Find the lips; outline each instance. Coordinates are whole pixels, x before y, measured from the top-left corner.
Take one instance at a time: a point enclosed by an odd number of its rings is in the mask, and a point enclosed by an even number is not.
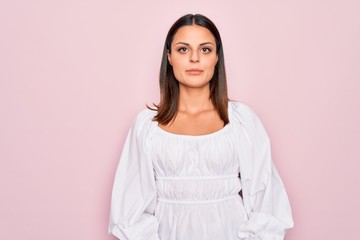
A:
[[[186,74],[187,73],[190,75],[199,75],[203,73],[203,70],[195,68],[190,69],[186,70]]]

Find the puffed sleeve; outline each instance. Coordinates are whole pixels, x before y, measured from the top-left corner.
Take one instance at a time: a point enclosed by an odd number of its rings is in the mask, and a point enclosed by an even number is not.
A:
[[[253,110],[246,105],[242,104],[238,104],[237,109],[238,116],[241,121],[241,141],[242,141],[239,160],[242,187],[243,201],[249,220],[238,228],[238,238],[242,240],[283,240],[287,230],[294,226],[291,208],[284,185],[272,160],[269,139],[262,123]]]
[[[146,111],[142,111],[138,115],[136,119],[133,123],[129,131],[123,147],[115,176],[112,193],[109,226],[108,233],[113,235],[122,240],[159,240],[158,231],[158,219],[154,216],[154,212],[156,201],[156,189],[152,163],[146,148],[145,137],[147,133],[147,126],[150,120]]]

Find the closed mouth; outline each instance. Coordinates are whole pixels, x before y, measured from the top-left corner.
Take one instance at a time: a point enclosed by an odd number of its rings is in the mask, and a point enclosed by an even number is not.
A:
[[[197,75],[202,73],[204,71],[200,69],[189,69],[187,70],[186,71],[186,72],[192,75]]]

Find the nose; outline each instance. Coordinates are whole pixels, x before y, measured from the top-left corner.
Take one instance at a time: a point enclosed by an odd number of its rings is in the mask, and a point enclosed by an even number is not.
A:
[[[190,56],[190,62],[194,63],[199,62],[200,58],[199,60],[199,56],[197,52],[198,51],[193,51]]]

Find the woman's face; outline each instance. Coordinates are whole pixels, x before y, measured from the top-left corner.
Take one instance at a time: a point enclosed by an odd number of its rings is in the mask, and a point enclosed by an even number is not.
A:
[[[203,87],[209,83],[214,73],[215,66],[218,59],[216,52],[216,42],[214,36],[207,28],[196,25],[192,25],[190,26],[186,26],[179,28],[175,35],[171,44],[171,53],[168,53],[168,59],[173,68],[173,70],[175,77],[179,82],[179,84],[187,87],[196,88]]]

